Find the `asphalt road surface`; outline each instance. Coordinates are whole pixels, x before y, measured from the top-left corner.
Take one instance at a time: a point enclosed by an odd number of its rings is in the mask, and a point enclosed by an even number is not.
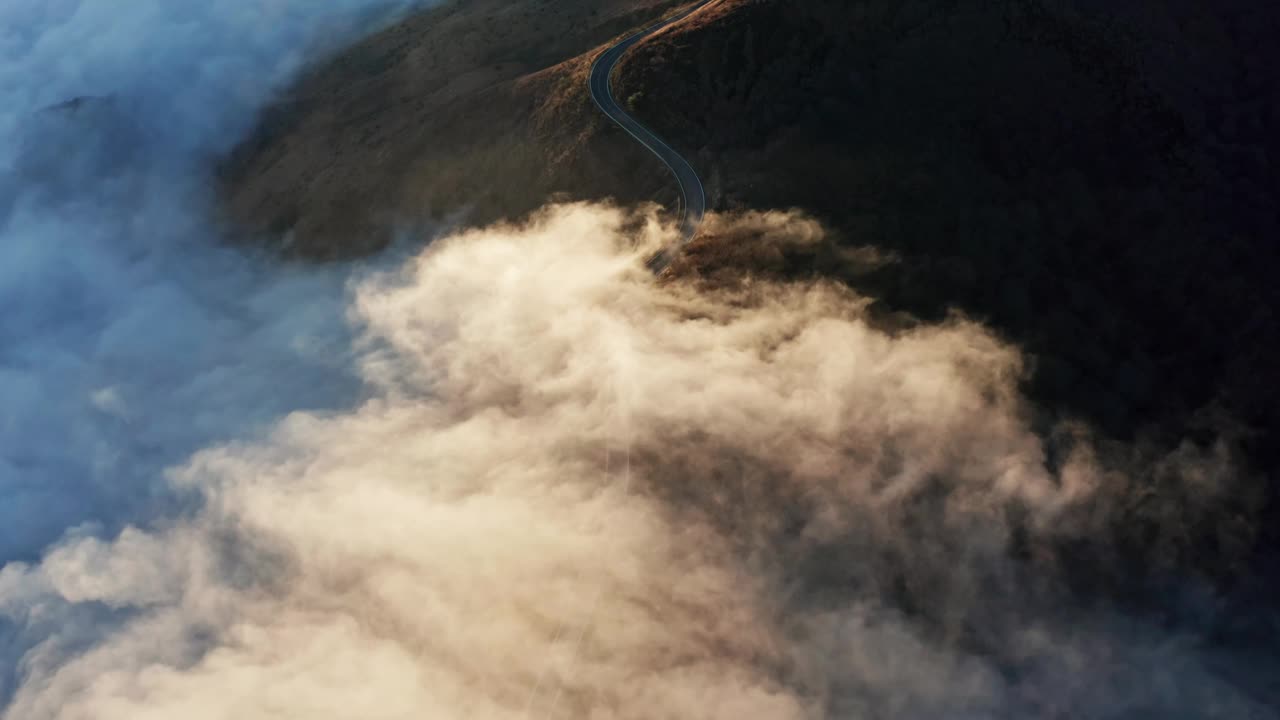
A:
[[[611,80],[613,72],[621,58],[633,47],[655,33],[683,20],[713,0],[705,0],[683,12],[644,29],[624,39],[601,54],[592,65],[589,81],[590,93],[597,107],[667,165],[676,178],[681,190],[680,220],[682,236],[681,246],[693,238],[705,215],[706,197],[702,182],[689,162],[620,107],[613,95]],[[651,267],[658,272],[667,265],[677,247],[665,250],[649,262]]]

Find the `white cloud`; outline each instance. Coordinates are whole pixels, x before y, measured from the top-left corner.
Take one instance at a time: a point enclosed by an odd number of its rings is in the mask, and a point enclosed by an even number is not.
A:
[[[154,534],[128,531],[113,543],[72,541],[15,581],[0,582],[0,608],[52,602],[133,607],[87,646],[50,638],[22,678],[9,718],[60,718],[757,717],[996,717],[1050,714],[1096,717],[1122,706],[1195,714],[1211,707],[1250,710],[1189,651],[1140,626],[1119,627],[1107,613],[1078,613],[1038,597],[1015,597],[1017,573],[1008,560],[1011,509],[1038,515],[1033,537],[1076,531],[1059,523],[1084,500],[1106,505],[1095,483],[1059,482],[1023,419],[1016,389],[1020,356],[975,325],[959,322],[890,335],[867,324],[862,300],[836,288],[752,285],[745,292],[707,296],[683,285],[655,285],[624,238],[621,211],[570,205],[548,210],[527,226],[481,229],[439,242],[396,273],[370,278],[357,288],[352,312],[363,332],[362,369],[371,397],[348,413],[292,415],[260,441],[205,449],[174,476],[208,498],[203,511]],[[918,606],[909,612],[892,601],[902,591]],[[1099,472],[1082,458],[1068,473]]]

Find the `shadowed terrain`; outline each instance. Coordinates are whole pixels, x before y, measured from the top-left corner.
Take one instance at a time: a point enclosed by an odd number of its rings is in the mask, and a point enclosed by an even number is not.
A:
[[[934,319],[955,308],[982,319],[1027,348],[1036,358],[1028,389],[1052,415],[1080,415],[1118,438],[1168,443],[1180,435],[1235,437],[1259,471],[1275,517],[1279,517],[1272,478],[1280,466],[1280,373],[1274,360],[1280,349],[1280,249],[1277,109],[1280,50],[1266,39],[1280,32],[1280,11],[1254,3],[1076,2],[781,2],[726,0],[719,11],[639,49],[620,77],[620,92],[634,96],[637,114],[679,144],[699,150],[710,193],[722,208],[798,206],[814,213],[836,231],[829,243],[757,269],[785,277],[836,277],[870,291],[891,309]],[[711,236],[689,256],[690,270],[710,272],[737,250]],[[872,269],[842,261],[851,249],[870,246],[891,259]]]
[[[1083,417],[1117,438],[1169,446],[1183,436],[1232,439],[1269,476],[1277,466],[1277,291],[1276,162],[1274,46],[1264,41],[1277,26],[1277,12],[1238,1],[1205,9],[1194,3],[978,2],[933,3],[726,0],[642,45],[621,64],[617,92],[628,108],[695,163],[714,208],[799,207],[813,213],[832,231],[812,247],[771,252],[744,265],[733,240],[707,236],[676,270],[720,277],[760,273],[786,278],[832,277],[875,295],[885,311],[933,320],[957,309],[988,322],[1031,351],[1029,387],[1046,417]],[[597,116],[582,88],[587,66],[602,42],[676,5],[671,3],[475,3],[431,11],[362,43],[315,71],[264,118],[260,131],[227,165],[232,214],[289,242],[294,251],[314,258],[354,254],[381,246],[397,226],[466,209],[475,220],[521,216],[550,196],[675,201],[663,168]],[[875,263],[847,261],[870,250]]]
[[[586,93],[587,51],[679,5],[671,0],[546,1],[473,0],[426,11],[343,52],[309,74],[264,114],[254,137],[223,163],[221,177],[232,219],[272,238],[297,255],[314,258],[350,257],[383,247],[398,227],[466,210],[473,222],[518,216],[540,207],[551,194],[631,200],[674,198],[661,165],[598,114]]]

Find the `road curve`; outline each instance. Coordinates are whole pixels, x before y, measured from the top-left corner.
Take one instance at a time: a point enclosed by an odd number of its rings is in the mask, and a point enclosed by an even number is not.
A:
[[[705,191],[701,181],[690,163],[652,132],[623,110],[613,95],[611,80],[613,72],[621,58],[633,47],[651,35],[683,20],[713,0],[703,0],[685,11],[650,26],[622,40],[599,55],[591,68],[589,81],[590,95],[600,110],[666,164],[676,178],[681,190],[681,204],[680,219],[683,245],[694,236],[705,215],[706,201]],[[669,252],[664,251],[649,264],[656,270],[661,270],[670,260]]]

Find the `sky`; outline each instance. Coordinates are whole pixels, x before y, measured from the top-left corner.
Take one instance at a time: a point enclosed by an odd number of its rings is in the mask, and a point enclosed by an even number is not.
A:
[[[0,376],[0,719],[160,718],[772,718],[1275,717],[1257,692],[1272,664],[1211,646],[1217,600],[1190,586],[1175,618],[1132,616],[1103,600],[1083,606],[1066,592],[1048,547],[1108,532],[1131,489],[1158,478],[1170,508],[1149,556],[1158,559],[1186,514],[1230,530],[1221,512],[1237,471],[1226,446],[1183,446],[1163,456],[1102,449],[1082,426],[1062,427],[1050,442],[1034,433],[1018,384],[1028,366],[1018,349],[964,318],[898,332],[870,319],[867,299],[835,286],[758,283],[717,290],[656,282],[642,267],[646,252],[676,236],[650,209],[556,204],[519,223],[441,231],[428,242],[349,265],[295,266],[245,246],[219,220],[210,169],[305,63],[413,7],[385,2],[17,0],[0,9],[0,307]],[[802,214],[780,212],[712,218],[722,232],[764,244],[813,242],[824,230]],[[1013,563],[1014,545],[1046,552],[1043,559]]]

